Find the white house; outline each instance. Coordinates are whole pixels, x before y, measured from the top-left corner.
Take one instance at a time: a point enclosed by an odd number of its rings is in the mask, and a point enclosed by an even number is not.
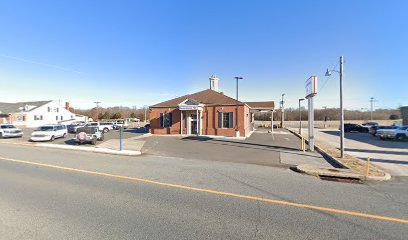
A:
[[[32,128],[47,124],[56,124],[60,123],[65,124],[70,123],[73,121],[87,121],[88,117],[76,114],[69,111],[69,103],[67,102],[65,103],[61,101],[38,101],[34,102],[28,102],[8,103],[4,103],[0,102],[0,123],[8,123],[16,125],[22,127]]]

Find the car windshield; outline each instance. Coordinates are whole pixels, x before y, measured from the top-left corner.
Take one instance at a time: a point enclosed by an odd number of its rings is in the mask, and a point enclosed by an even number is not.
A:
[[[3,125],[2,124],[1,129],[4,129],[17,128],[13,125]]]
[[[406,126],[398,128],[398,130],[407,130],[408,128],[408,126]]]
[[[36,130],[39,131],[53,131],[54,129],[54,127],[50,126],[44,126],[40,127]]]

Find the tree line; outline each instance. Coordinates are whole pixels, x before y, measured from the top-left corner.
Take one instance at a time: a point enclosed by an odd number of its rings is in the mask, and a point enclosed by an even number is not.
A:
[[[315,109],[314,114],[315,120],[319,121],[319,120],[323,121],[326,119],[327,121],[332,120],[340,120],[340,108],[328,108],[326,109]],[[397,120],[401,118],[401,114],[399,109],[376,109],[373,113],[373,120]],[[371,119],[371,111],[349,110],[344,110],[344,116],[345,120],[367,120],[367,121]],[[286,108],[285,111],[285,120],[290,121],[298,121],[300,116],[298,108]],[[271,120],[271,112],[266,112],[264,113],[255,113],[255,120],[263,121],[267,121]],[[308,120],[308,110],[303,107],[300,112],[303,120]],[[274,120],[281,120],[281,110],[278,108],[274,114]]]
[[[74,110],[74,113],[83,115],[93,119],[94,120],[116,119],[133,118],[137,118],[143,121],[145,117],[145,111],[146,113],[146,117],[148,120],[149,110],[147,109],[137,109],[128,107],[116,106],[114,107],[103,108],[101,107],[95,107],[91,109],[83,110]]]

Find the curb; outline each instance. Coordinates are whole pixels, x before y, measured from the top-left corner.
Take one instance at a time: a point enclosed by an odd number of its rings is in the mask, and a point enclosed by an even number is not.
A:
[[[331,155],[321,148],[319,146],[315,145],[315,149],[321,154],[328,158],[333,162],[339,166],[341,166],[342,169],[347,169],[352,171],[352,169],[346,164],[342,162],[336,158]],[[355,175],[359,175],[361,180],[365,180],[382,181],[386,181],[391,179],[391,175],[388,173],[382,170],[384,174],[384,176],[366,176],[357,174]],[[300,138],[304,138],[301,135],[294,131],[287,128],[284,128],[296,136]],[[305,139],[305,142],[308,143],[308,141],[309,140]]]
[[[142,154],[141,151],[125,150],[120,151],[111,149],[104,148],[90,147],[73,146],[67,145],[49,144],[45,143],[41,143],[39,144],[35,144],[34,146],[50,148],[62,149],[67,150],[72,150],[81,151],[92,152],[110,154],[116,155],[131,156],[138,156]]]
[[[331,155],[329,154],[321,148],[315,144],[315,149],[320,153],[326,157],[330,159],[330,161],[334,162],[334,163],[342,168],[348,169],[352,169],[350,167],[337,159]],[[294,131],[287,128],[284,128],[296,136],[301,139],[302,137],[301,135]],[[304,138],[306,143],[308,144],[309,141],[305,138]]]

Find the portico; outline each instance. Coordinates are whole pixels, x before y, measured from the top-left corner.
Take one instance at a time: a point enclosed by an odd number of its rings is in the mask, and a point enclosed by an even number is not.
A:
[[[202,120],[204,105],[194,100],[190,99],[186,99],[186,100],[179,104],[178,108],[180,112],[180,135],[186,134],[189,135],[202,135]],[[183,132],[184,127],[183,124],[185,125],[186,130],[187,131]]]

